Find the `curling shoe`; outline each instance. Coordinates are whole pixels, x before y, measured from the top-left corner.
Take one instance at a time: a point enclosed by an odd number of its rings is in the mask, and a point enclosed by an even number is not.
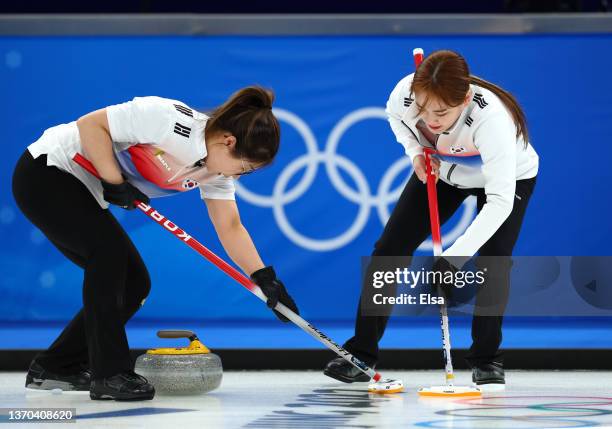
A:
[[[110,377],[98,379],[94,379],[91,384],[90,397],[93,400],[105,400],[128,401],[149,400],[153,399],[155,392],[154,386],[150,384],[147,379],[137,374],[133,371],[126,371]]]
[[[60,374],[49,371],[44,368],[35,360],[33,360],[27,372],[25,385],[26,389],[39,390],[61,390],[67,392],[87,392],[90,390],[91,378],[91,373],[88,369],[84,369],[72,374]]]
[[[505,374],[502,362],[489,362],[491,363],[478,364],[472,368],[472,380],[475,385],[482,388],[485,390],[504,390],[505,386]]]
[[[345,383],[362,382],[366,382],[370,381],[370,377],[354,366],[343,358],[338,357],[329,362],[324,369],[323,373],[327,376]]]

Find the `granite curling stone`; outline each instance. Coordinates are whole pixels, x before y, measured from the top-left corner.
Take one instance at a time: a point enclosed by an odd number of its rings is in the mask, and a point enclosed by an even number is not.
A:
[[[164,348],[152,349],[137,358],[135,366],[135,372],[145,377],[155,387],[157,394],[180,395],[195,395],[207,393],[219,387],[222,379],[222,365],[220,357],[212,352],[205,346],[200,341],[194,332],[179,330],[167,330],[156,333],[161,338],[187,338],[191,341],[188,347],[180,348]]]

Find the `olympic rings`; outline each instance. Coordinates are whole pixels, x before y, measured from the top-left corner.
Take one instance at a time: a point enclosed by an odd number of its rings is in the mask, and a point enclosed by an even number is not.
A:
[[[236,182],[236,194],[253,205],[272,208],[275,219],[281,231],[294,243],[306,249],[316,251],[329,251],[341,248],[354,240],[363,230],[368,220],[371,208],[375,207],[382,225],[385,225],[390,215],[388,206],[396,202],[412,172],[411,163],[407,157],[403,157],[394,162],[383,175],[376,193],[372,194],[369,184],[361,169],[346,157],[337,153],[339,144],[346,131],[358,122],[369,119],[387,120],[385,109],[378,107],[366,107],[355,110],[343,117],[332,129],[323,151],[319,151],[316,138],[307,123],[292,112],[274,107],[273,112],[277,118],[293,127],[303,139],[306,147],[306,154],[293,159],[282,171],[277,179],[271,196],[258,194],[248,189],[240,183]],[[326,239],[314,239],[298,232],[291,224],[285,212],[284,206],[296,200],[306,193],[315,179],[319,164],[323,164],[331,182],[337,192],[349,201],[358,205],[358,214],[347,230],[335,237]],[[470,224],[476,212],[476,202],[474,197],[469,197],[464,203],[463,212],[457,224],[443,237],[444,243],[450,243],[458,238]],[[303,168],[307,169],[303,176],[293,188],[286,189],[292,177]],[[339,172],[338,167],[348,174],[356,185],[356,190],[345,182]],[[395,179],[406,169],[405,179],[397,188],[391,189]],[[419,246],[419,250],[433,250],[432,240],[427,240]]]

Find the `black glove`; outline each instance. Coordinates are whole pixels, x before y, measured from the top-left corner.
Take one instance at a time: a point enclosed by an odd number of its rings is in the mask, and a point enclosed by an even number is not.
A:
[[[148,204],[150,200],[148,196],[132,185],[126,180],[120,184],[112,184],[101,180],[103,191],[103,196],[106,201],[110,203],[121,207],[128,210],[136,208],[134,201],[137,200],[146,204]]]
[[[267,302],[267,306],[273,309],[279,301],[298,315],[299,311],[295,303],[286,290],[285,287],[281,281],[277,279],[274,270],[271,266],[268,266],[252,273],[251,276],[252,281],[257,284],[268,299]],[[279,319],[284,322],[290,321],[283,315],[274,309],[274,312]]]
[[[443,257],[436,257],[431,271],[434,273],[434,281],[432,285],[432,293],[436,295],[440,295],[444,297],[446,305],[449,307],[453,306],[452,302],[454,295],[453,291],[454,287],[454,282],[446,282],[445,279],[454,278],[455,272],[458,271],[456,267],[451,264],[448,260]]]
[[[463,274],[460,278],[456,275],[460,270],[452,262],[461,263],[460,258],[450,257],[450,260],[443,257],[437,257],[433,265],[432,270],[435,274],[435,280],[433,285],[433,294],[442,294],[448,307],[457,307],[471,301],[479,290],[473,278],[469,283],[465,279],[465,273],[458,273]],[[442,283],[438,282],[441,273],[442,279]],[[444,278],[454,280],[449,282],[444,280]]]

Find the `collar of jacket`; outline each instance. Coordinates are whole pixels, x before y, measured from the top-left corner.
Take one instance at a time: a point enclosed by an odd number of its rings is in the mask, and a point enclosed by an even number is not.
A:
[[[452,134],[465,123],[466,118],[470,115],[474,108],[473,96],[475,92],[473,85],[470,85],[470,93],[471,101],[462,111],[456,122],[452,125],[450,129],[440,134],[443,135],[448,135]],[[402,121],[406,126],[410,127],[413,132],[417,132],[418,130],[416,126],[420,119],[417,115],[418,109],[416,106],[416,102],[413,101],[409,107],[404,112],[402,116]]]

